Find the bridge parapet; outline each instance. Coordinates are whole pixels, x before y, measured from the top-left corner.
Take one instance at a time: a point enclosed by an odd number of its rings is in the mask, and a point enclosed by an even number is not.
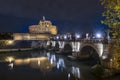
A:
[[[50,40],[51,44],[52,42],[52,47],[57,47],[55,46],[56,44],[59,45],[59,50],[64,49],[65,51],[64,46],[68,44],[72,47],[72,51],[74,54],[72,55],[77,55],[78,57],[81,52],[81,48],[82,49],[85,47],[91,47],[98,53],[99,57],[102,57],[103,55],[103,57],[109,54],[107,53],[109,52],[108,49],[108,40],[102,39],[86,39],[72,40],[61,40],[57,39],[59,40]],[[111,41],[110,39],[109,41]]]
[[[73,40],[61,40],[57,39],[59,40],[50,40],[53,41],[57,41],[55,42],[59,41],[70,42],[80,42],[93,43],[101,43],[105,40],[101,39],[85,39]]]

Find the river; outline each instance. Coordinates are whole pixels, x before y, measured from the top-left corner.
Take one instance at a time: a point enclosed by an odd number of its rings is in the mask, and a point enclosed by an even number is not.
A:
[[[73,60],[69,59],[66,55],[56,54],[54,52],[40,51],[26,51],[24,52],[14,52],[0,53],[0,80],[94,80],[94,78],[92,74],[90,72],[90,68],[93,67],[89,64],[92,62],[81,60]]]

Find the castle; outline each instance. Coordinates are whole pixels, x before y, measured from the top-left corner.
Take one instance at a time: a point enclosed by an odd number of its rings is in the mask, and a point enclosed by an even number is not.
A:
[[[45,17],[43,17],[43,20],[40,20],[38,25],[33,25],[29,26],[29,33],[14,33],[13,35],[13,39],[16,40],[46,40],[52,36],[56,35],[58,31],[57,32],[57,27],[53,25],[52,25],[51,21],[45,20]]]

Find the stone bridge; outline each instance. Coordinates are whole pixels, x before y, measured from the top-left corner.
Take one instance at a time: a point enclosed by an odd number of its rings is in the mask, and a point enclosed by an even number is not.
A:
[[[63,52],[66,50],[65,46],[68,45],[69,45],[70,48],[71,46],[72,55],[76,57],[81,57],[79,56],[86,55],[86,56],[89,55],[90,57],[91,54],[96,53],[95,55],[96,55],[100,56],[98,57],[103,59],[107,58],[109,52],[108,49],[108,44],[104,43],[105,42],[101,39],[97,39],[91,40],[82,39],[80,40],[75,40],[77,41],[69,40],[70,41],[64,40],[51,40],[47,41],[47,45],[52,46],[50,47],[57,48],[58,47],[60,51],[64,51]]]

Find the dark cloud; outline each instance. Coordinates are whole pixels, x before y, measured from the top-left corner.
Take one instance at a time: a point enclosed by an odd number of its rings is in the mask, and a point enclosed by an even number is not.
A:
[[[71,31],[76,31],[81,28],[81,30],[84,30],[84,28],[89,30],[94,24],[99,17],[100,19],[102,9],[100,5],[99,0],[0,0],[0,13],[1,15],[6,15],[11,16],[15,19],[19,21],[15,23],[21,24],[25,23],[27,21],[31,20],[36,19],[36,21],[42,17],[43,15],[47,17],[49,19],[55,21],[56,25],[59,25],[59,27],[64,27],[66,30]],[[15,24],[14,23],[14,20],[12,21],[8,23],[11,25]],[[7,18],[8,19],[10,19],[9,17],[7,17],[6,20],[3,21],[8,22]],[[21,23],[21,18],[24,21],[22,22]],[[15,25],[17,29],[17,26],[19,25]],[[0,19],[0,21],[2,21],[2,19]],[[13,19],[11,17],[11,20]],[[69,29],[71,28],[72,30]],[[5,17],[7,16],[3,16]],[[20,18],[20,22],[19,20]],[[74,25],[74,29],[73,27]],[[1,25],[1,22],[0,23]],[[15,29],[14,30],[15,32]]]

